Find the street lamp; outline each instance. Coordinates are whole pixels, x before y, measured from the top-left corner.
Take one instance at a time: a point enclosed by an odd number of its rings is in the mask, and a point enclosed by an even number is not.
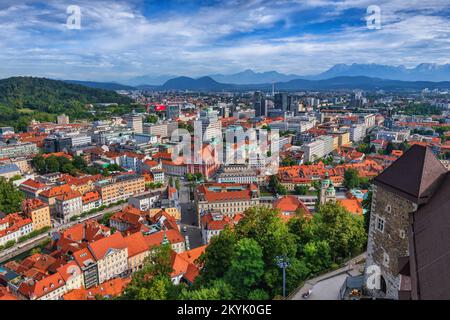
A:
[[[282,269],[283,273],[283,298],[285,298],[286,294],[286,269],[289,265],[289,262],[287,257],[285,256],[278,256],[277,258],[276,256],[277,265]]]

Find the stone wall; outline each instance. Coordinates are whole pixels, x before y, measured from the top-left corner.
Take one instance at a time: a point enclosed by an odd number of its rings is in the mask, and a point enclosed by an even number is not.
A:
[[[417,206],[412,202],[396,195],[379,186],[373,186],[372,210],[370,220],[370,225],[368,239],[366,268],[371,265],[377,265],[381,270],[381,275],[384,279],[386,283],[386,298],[398,299],[398,291],[400,283],[400,278],[398,275],[398,257],[409,256],[408,240],[409,214],[417,210]],[[380,218],[384,220],[384,230],[380,231],[377,227]],[[384,296],[383,292],[373,292],[377,296]]]

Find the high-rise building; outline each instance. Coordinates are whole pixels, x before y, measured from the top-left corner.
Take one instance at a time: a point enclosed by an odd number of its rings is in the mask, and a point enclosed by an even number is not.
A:
[[[127,122],[127,124],[128,128],[132,128],[135,133],[143,133],[143,125],[142,116],[133,112],[134,113],[129,114],[124,117]]]
[[[253,107],[255,111],[255,115],[256,117],[267,116],[267,112],[266,101],[264,95],[260,92],[255,92],[253,96]]]
[[[222,127],[220,119],[218,117],[218,112],[210,108],[209,109],[201,111],[199,120],[201,121],[202,129],[202,133],[204,141],[212,141],[214,137],[220,139],[222,135],[221,133]]]
[[[279,109],[284,111],[289,110],[289,95],[288,97],[287,93],[276,93],[274,97],[274,105],[275,109]]]

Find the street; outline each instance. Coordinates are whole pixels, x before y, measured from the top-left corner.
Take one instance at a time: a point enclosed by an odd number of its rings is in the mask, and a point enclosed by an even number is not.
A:
[[[180,183],[180,189],[179,196],[181,211],[181,216],[180,229],[181,231],[187,239],[189,244],[189,248],[192,249],[204,245],[201,236],[201,231],[198,225],[198,218],[194,201],[190,199],[189,186],[183,179]],[[187,231],[185,232],[183,231],[183,227],[186,227]]]
[[[367,254],[363,253],[347,262],[344,267],[330,272],[306,281],[303,287],[292,293],[288,298],[290,300],[305,300],[301,295],[310,289],[313,291],[307,300],[340,300],[339,292],[346,279],[349,275],[354,276],[362,274],[364,267],[364,260]]]

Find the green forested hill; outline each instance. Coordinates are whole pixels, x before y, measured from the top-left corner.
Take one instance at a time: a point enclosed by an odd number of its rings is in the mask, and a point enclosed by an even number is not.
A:
[[[15,77],[1,80],[0,81],[0,125],[11,125],[19,129],[23,129],[32,118],[42,121],[50,121],[54,119],[57,114],[65,113],[73,119],[88,118],[90,114],[86,111],[85,105],[89,103],[107,103],[130,104],[132,101],[128,98],[120,95],[113,91],[91,88],[80,85],[42,78],[28,77]]]

